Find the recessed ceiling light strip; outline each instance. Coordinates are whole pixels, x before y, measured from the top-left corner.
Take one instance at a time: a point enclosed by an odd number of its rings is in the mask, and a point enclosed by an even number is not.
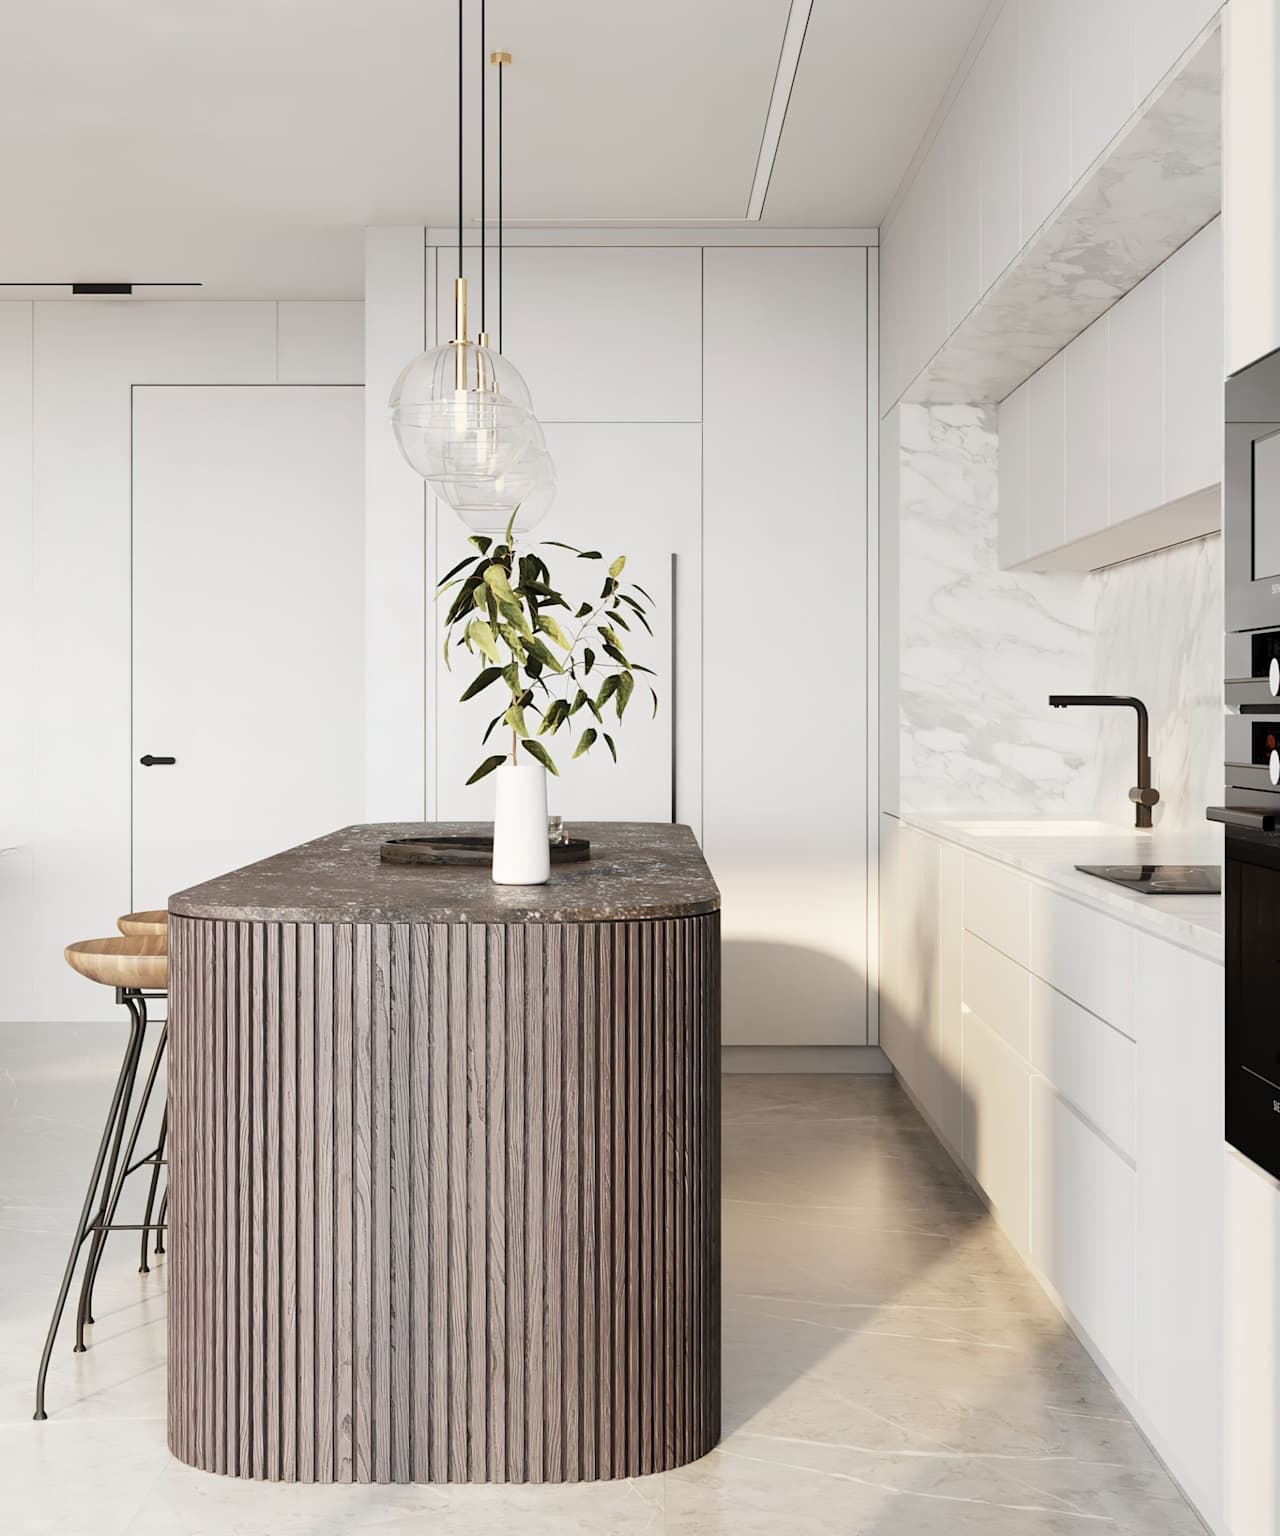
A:
[[[813,0],[792,0],[781,48],[746,214],[748,221],[758,222],[762,217],[813,6]]]

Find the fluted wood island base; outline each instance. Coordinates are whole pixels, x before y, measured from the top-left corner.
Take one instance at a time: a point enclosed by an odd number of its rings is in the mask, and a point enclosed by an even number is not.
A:
[[[717,1443],[720,1405],[719,896],[691,833],[683,826],[590,824],[591,862],[555,867],[547,887],[495,888],[484,871],[380,865],[379,842],[423,829],[406,824],[353,827],[175,896],[170,903],[170,1175],[168,1434],[171,1451],[187,1464],[236,1476],[307,1481],[552,1481],[629,1476],[682,1465]]]

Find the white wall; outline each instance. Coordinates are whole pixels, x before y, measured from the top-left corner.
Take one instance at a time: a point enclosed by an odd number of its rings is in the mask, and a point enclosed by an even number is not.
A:
[[[522,230],[508,240],[503,350],[524,373],[564,469],[564,518],[580,527],[583,511],[573,464],[591,462],[597,546],[611,553],[647,541],[635,495],[683,508],[678,587],[677,816],[698,831],[724,892],[726,1043],[747,1046],[850,1047],[867,1041],[867,763],[877,732],[868,712],[867,646],[846,615],[864,613],[868,575],[870,315],[866,232]],[[428,497],[425,542],[415,488],[395,459],[384,394],[424,331],[431,343],[449,339],[456,231],[404,231],[370,230],[368,250],[368,643],[370,730],[396,753],[380,815],[458,814],[456,753],[437,745],[458,728],[452,695],[462,685],[438,665],[438,614],[428,597],[458,538],[455,518]],[[802,668],[770,615],[792,611],[778,584],[816,556],[840,573],[843,597],[812,605],[813,644]],[[824,346],[800,365],[808,390],[786,387],[795,357],[794,300],[799,291],[823,320]],[[625,729],[617,763],[588,761],[611,805],[631,795]],[[421,687],[398,655],[415,630],[428,658]],[[467,233],[472,327],[478,326],[478,256]],[[643,436],[650,462],[633,469],[632,445]],[[558,537],[555,508],[537,536]],[[628,482],[610,488],[610,463]]]
[[[0,760],[0,839],[22,848],[0,862],[0,1017],[22,1022],[108,1018],[115,1012],[111,996],[73,976],[61,957],[68,941],[109,933],[130,904],[131,387],[143,383],[361,382],[363,367],[361,304],[161,303],[92,300],[0,304],[0,608],[5,613],[5,738],[10,743]]]

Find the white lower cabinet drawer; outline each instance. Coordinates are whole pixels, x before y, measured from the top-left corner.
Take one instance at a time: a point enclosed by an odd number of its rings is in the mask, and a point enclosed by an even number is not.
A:
[[[1028,1085],[1030,1070],[1026,1062],[976,1014],[967,1008],[962,1014],[962,1157],[967,1168],[984,1192],[1007,1234],[1022,1254],[1028,1253]]]
[[[1134,930],[1125,923],[1044,888],[1033,887],[1030,902],[1029,970],[1130,1037],[1135,1037]]]
[[[1030,1082],[1030,1248],[1032,1260],[1106,1361],[1119,1382],[1131,1391],[1134,1379],[1135,1327],[1134,1304],[1136,1198],[1134,1169],[1056,1094],[1045,1078],[1035,1074]]]
[[[1030,1065],[1056,1089],[1057,1093],[1129,1157],[1134,1157],[1136,1048],[1132,1040],[1084,1009],[1037,976],[1030,977]]]
[[[1025,968],[972,932],[965,931],[962,952],[962,1002],[996,1032],[1025,1060],[1029,1055],[1028,1021],[1029,1009],[1028,989],[1029,975]]]
[[[969,852],[964,858],[963,891],[965,927],[1023,966],[1027,963],[1029,922],[1029,882],[1014,870]]]

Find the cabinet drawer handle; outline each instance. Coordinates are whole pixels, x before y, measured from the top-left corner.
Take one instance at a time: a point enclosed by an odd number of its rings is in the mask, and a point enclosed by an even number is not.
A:
[[[142,756],[139,760],[141,765],[146,767],[157,766],[167,766],[176,764],[176,758],[172,756],[157,756],[149,753]]]

